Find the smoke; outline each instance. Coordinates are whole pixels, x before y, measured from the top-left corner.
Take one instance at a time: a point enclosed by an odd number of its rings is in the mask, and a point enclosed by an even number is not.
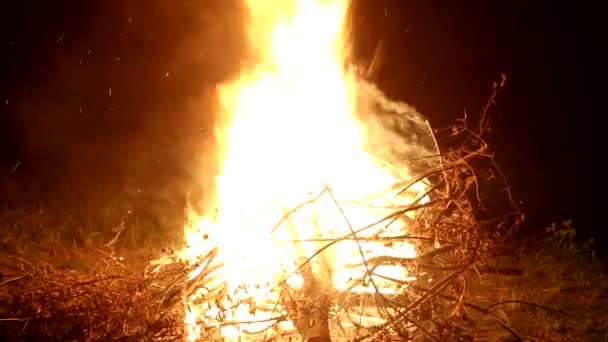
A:
[[[361,121],[367,133],[367,146],[368,152],[400,169],[409,171],[410,175],[416,175],[424,172],[437,165],[439,154],[434,140],[432,131],[425,117],[414,108],[406,103],[391,100],[375,85],[360,78],[358,82],[356,109],[358,117]]]

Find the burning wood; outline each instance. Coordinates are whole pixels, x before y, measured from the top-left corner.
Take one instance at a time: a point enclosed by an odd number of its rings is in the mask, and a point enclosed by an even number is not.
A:
[[[173,258],[156,260],[157,269],[143,277],[153,297],[147,302],[165,310],[179,306],[176,299],[181,296],[187,340],[257,341],[274,339],[308,341],[402,339],[424,335],[436,339],[454,331],[446,324],[428,318],[438,314],[452,318],[464,315],[467,272],[480,264],[479,255],[491,246],[468,196],[478,197],[479,183],[472,165],[478,160],[492,160],[482,137],[488,128],[482,124],[474,134],[463,121],[450,137],[466,136],[459,150],[441,157],[433,133],[422,116],[409,106],[388,100],[377,88],[361,80],[344,65],[348,65],[342,30],[349,4],[347,0],[247,0],[250,13],[249,31],[253,55],[260,57],[257,65],[234,82],[220,87],[219,92],[226,114],[218,128],[220,170],[215,183],[217,211],[201,217],[193,215],[185,231],[187,246]]]
[[[219,94],[225,109],[225,117],[218,129],[220,163],[216,186],[218,211],[207,217],[195,217],[186,230],[187,247],[181,257],[199,266],[190,276],[201,286],[186,294],[186,321],[192,341],[201,337],[203,327],[216,327],[224,338],[237,341],[299,334],[305,340],[316,338],[351,338],[352,328],[369,329],[389,324],[396,334],[408,334],[414,327],[411,320],[397,328],[390,323],[405,313],[394,305],[406,301],[405,290],[415,278],[412,274],[417,251],[408,233],[423,208],[431,203],[429,179],[439,166],[439,153],[432,133],[424,118],[409,106],[388,100],[377,88],[361,80],[347,68],[343,27],[349,4],[347,0],[286,0],[282,1],[248,0],[249,27],[252,54],[260,58],[254,68],[234,82],[220,87]],[[330,327],[331,318],[345,316],[352,320],[346,332],[343,319],[335,327]],[[427,299],[419,298],[410,306],[424,303]]]
[[[153,269],[141,273],[131,271],[112,255],[112,244],[98,254],[103,257],[90,275],[79,275],[34,264],[18,257],[11,258],[8,265],[1,264],[0,297],[3,307],[0,311],[0,337],[20,337],[36,340],[52,335],[67,339],[85,339],[91,341],[124,340],[174,341],[184,339],[204,341],[258,340],[359,341],[472,339],[487,330],[488,318],[516,337],[515,331],[491,310],[494,302],[479,295],[479,278],[482,273],[519,274],[517,269],[501,267],[494,258],[501,233],[511,228],[518,221],[517,211],[486,222],[476,216],[486,208],[476,205],[479,186],[497,185],[495,195],[500,194],[505,185],[502,179],[477,177],[477,169],[484,174],[500,174],[482,139],[488,132],[470,126],[464,121],[439,139],[452,139],[455,148],[443,155],[441,165],[390,190],[377,194],[398,193],[425,178],[432,184],[419,197],[429,197],[429,202],[406,202],[394,200],[391,208],[380,208],[384,216],[368,224],[356,225],[349,215],[349,206],[362,204],[342,201],[328,185],[289,210],[282,209],[276,221],[266,227],[266,236],[273,244],[255,246],[256,240],[238,244],[239,236],[232,235],[233,243],[253,251],[276,246],[290,246],[286,251],[296,259],[278,260],[292,268],[280,270],[278,278],[269,278],[266,283],[229,282],[225,279],[263,279],[266,270],[258,267],[259,274],[242,274],[240,278],[229,278],[231,262],[241,262],[241,258],[227,259],[217,236],[216,221],[196,221],[188,227],[198,227],[207,231],[188,231],[190,246],[177,255],[157,260]],[[298,215],[310,207],[323,209],[328,206],[338,213],[340,220],[332,221],[331,227],[346,228],[339,235],[324,234],[319,224],[299,225]],[[238,249],[231,249],[229,256],[237,256]],[[410,244],[416,246],[415,254],[411,252]]]

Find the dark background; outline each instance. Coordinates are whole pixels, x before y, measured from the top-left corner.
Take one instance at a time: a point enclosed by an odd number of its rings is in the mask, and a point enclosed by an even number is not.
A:
[[[187,185],[200,175],[207,159],[204,148],[210,143],[214,109],[211,88],[234,75],[245,52],[240,2],[233,0],[184,1],[140,0],[76,1],[26,1],[3,3],[1,12],[0,61],[0,154],[5,190],[20,182],[56,191],[113,186],[159,188],[182,178]],[[590,23],[582,19],[582,8],[541,1],[416,1],[360,0],[355,3],[354,35],[358,60],[367,61],[381,39],[385,46],[384,63],[376,75],[377,83],[393,98],[408,102],[424,113],[435,127],[449,125],[466,111],[476,115],[502,73],[507,75],[506,87],[500,94],[493,116],[493,144],[497,157],[528,217],[526,231],[533,235],[552,223],[571,218],[584,239],[593,236],[605,245],[605,221],[601,220],[602,156],[599,150],[603,108],[593,105],[602,89],[597,63],[601,44],[587,33]]]

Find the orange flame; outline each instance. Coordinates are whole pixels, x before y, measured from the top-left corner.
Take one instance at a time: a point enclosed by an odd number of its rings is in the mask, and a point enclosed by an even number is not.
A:
[[[201,333],[197,321],[204,317],[223,315],[226,320],[249,322],[274,318],[272,311],[252,310],[252,303],[268,303],[278,300],[276,285],[284,281],[293,288],[301,286],[302,280],[297,271],[303,260],[310,258],[327,243],[319,241],[352,235],[355,230],[377,221],[393,209],[395,192],[369,199],[370,195],[382,192],[397,182],[395,176],[366,152],[366,130],[355,117],[356,78],[345,69],[343,29],[348,0],[247,0],[250,16],[249,37],[254,54],[261,59],[256,68],[236,81],[220,88],[220,98],[226,112],[225,124],[218,128],[221,160],[217,180],[217,216],[197,218],[185,231],[188,247],[182,254],[191,261],[217,247],[216,261],[221,264],[213,281],[226,285],[231,298],[224,305],[234,305],[235,310],[225,310],[214,304],[195,306],[191,297],[186,319],[192,341]],[[345,239],[320,253],[314,270],[319,278],[336,291],[371,291],[360,285],[352,284],[351,280],[365,274],[364,268],[349,266],[361,262],[362,253],[369,257],[380,255],[415,257],[414,247],[404,242],[389,249],[380,244],[366,243]],[[223,325],[222,334],[228,338],[237,338],[243,328],[260,329],[272,323]],[[401,280],[408,276],[404,267],[382,266],[375,271]],[[364,231],[367,236],[378,234],[380,227]],[[397,290],[386,285],[379,289],[391,294]],[[425,190],[423,184],[416,184],[415,191]],[[286,219],[286,213],[301,205]],[[190,277],[196,278],[200,269]]]

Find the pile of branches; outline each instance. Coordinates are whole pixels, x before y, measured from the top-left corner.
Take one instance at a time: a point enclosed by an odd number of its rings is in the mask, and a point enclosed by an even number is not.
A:
[[[407,223],[407,234],[382,238],[388,240],[405,240],[416,246],[418,256],[407,259],[387,256],[364,261],[370,280],[375,276],[404,286],[400,294],[392,297],[376,293],[373,298],[385,323],[371,327],[363,327],[353,320],[349,325],[357,327],[357,333],[351,340],[364,341],[409,340],[418,341],[466,341],[481,337],[480,332],[488,329],[488,321],[501,328],[506,334],[517,340],[521,339],[503,318],[499,318],[491,309],[500,303],[479,300],[480,296],[488,299],[487,293],[481,293],[471,284],[478,284],[485,274],[504,276],[521,275],[521,270],[510,265],[506,266],[497,261],[504,252],[504,244],[523,219],[517,203],[511,195],[507,181],[496,163],[487,141],[491,130],[489,112],[505,80],[504,74],[501,82],[494,84],[493,92],[477,118],[465,117],[446,130],[434,130],[434,139],[441,153],[438,165],[420,175],[402,188],[403,192],[420,180],[427,180],[431,185],[426,194],[431,200],[424,204],[416,202],[389,215],[380,224],[392,223],[411,211],[416,211],[416,221]],[[387,278],[374,272],[377,267],[384,264],[405,265],[416,280],[410,281]],[[353,311],[345,306],[336,310]]]
[[[485,275],[512,276],[522,275],[522,270],[510,263],[502,262],[509,236],[521,223],[524,218],[511,194],[507,180],[496,163],[488,142],[491,129],[489,113],[500,90],[506,81],[503,74],[501,82],[495,83],[492,94],[478,116],[474,118],[466,116],[447,129],[434,131],[434,139],[441,153],[439,164],[410,181],[401,191],[405,192],[418,181],[427,180],[431,186],[425,194],[431,199],[428,203],[415,202],[390,214],[378,224],[388,225],[400,220],[407,212],[416,211],[416,221],[403,220],[407,227],[407,234],[381,237],[386,241],[405,240],[417,247],[416,258],[397,258],[389,256],[363,260],[367,271],[365,281],[371,281],[374,277],[404,285],[400,294],[389,296],[376,292],[372,299],[385,323],[365,328],[353,319],[349,325],[356,327],[356,333],[348,339],[360,341],[412,340],[417,341],[467,341],[482,337],[493,325],[516,341],[522,339],[503,317],[498,316],[492,309],[502,304],[491,300],[490,288],[478,289]],[[406,266],[416,280],[390,279],[374,272],[378,266],[389,264]],[[352,308],[342,305],[331,307],[332,311],[354,312]],[[333,303],[347,303],[353,295],[342,294]],[[323,340],[332,341],[332,335]]]
[[[504,75],[502,81],[494,84],[493,93],[477,118],[465,117],[447,130],[436,130],[433,137],[437,146],[444,147],[435,166],[403,184],[394,185],[400,193],[405,193],[418,182],[425,180],[430,186],[424,195],[407,206],[397,205],[392,213],[371,225],[364,227],[351,227],[351,233],[335,239],[325,239],[318,251],[301,263],[297,271],[304,281],[303,286],[297,289],[288,284],[287,278],[273,289],[281,296],[275,306],[251,310],[265,310],[270,318],[264,318],[264,322],[275,321],[264,329],[253,331],[241,330],[243,340],[279,340],[320,342],[339,341],[388,341],[393,340],[430,341],[466,341],[486,337],[491,330],[494,337],[502,336],[516,340],[522,339],[505,319],[496,313],[495,308],[502,304],[488,295],[492,288],[479,289],[486,275],[504,277],[522,275],[522,270],[510,263],[502,263],[507,239],[524,218],[511,194],[507,181],[497,165],[487,140],[491,129],[489,112],[505,80]],[[370,257],[361,252],[361,263],[366,269],[360,279],[352,279],[350,283],[370,286],[376,289],[375,293],[354,293],[350,291],[337,291],[328,284],[327,278],[312,271],[312,264],[318,261],[327,250],[345,240],[354,240],[361,246],[371,242],[392,246],[396,242],[406,241],[417,247],[417,256],[408,258],[391,256]],[[393,279],[377,271],[382,265],[398,265],[406,268],[413,279]],[[330,196],[342,212],[341,204],[333,196],[330,188],[326,187],[318,196],[287,212],[279,224],[289,221],[292,214],[325,196]],[[213,270],[201,272],[185,296],[190,296],[205,284],[211,283]],[[206,300],[216,301],[232,296],[224,292],[220,284],[219,288],[204,291]],[[383,294],[374,283],[381,280],[401,289],[395,294]],[[365,234],[370,230],[380,227],[379,231],[386,232],[385,228],[400,224],[404,229],[395,229],[400,234]],[[234,325],[239,323],[219,316],[206,318],[214,321],[213,326]],[[209,332],[202,340],[219,339],[218,330]],[[286,331],[279,326],[286,321],[293,322],[294,330]],[[376,324],[362,324],[363,317],[372,318]],[[202,262],[212,266],[210,253]],[[414,221],[406,214],[416,212]],[[421,201],[421,197],[430,198],[428,202]]]
[[[275,307],[265,309],[272,312],[267,329],[252,334],[252,340],[330,341],[335,340],[370,341],[404,340],[425,341],[473,340],[491,323],[516,339],[520,338],[504,319],[492,311],[499,303],[486,300],[472,288],[484,274],[511,276],[522,272],[516,268],[504,267],[496,262],[504,240],[523,218],[487,143],[490,127],[488,113],[505,79],[495,85],[493,94],[477,119],[464,118],[448,130],[435,131],[435,144],[444,147],[437,166],[400,186],[404,192],[418,181],[425,180],[431,184],[425,195],[431,200],[400,207],[374,225],[383,226],[401,224],[408,227],[399,235],[365,235],[363,230],[371,228],[353,229],[350,234],[326,243],[318,252],[298,267],[305,284],[297,291],[285,281],[278,285],[279,300]],[[85,277],[35,266],[20,258],[13,257],[13,269],[0,282],[0,337],[6,340],[45,340],[50,339],[100,341],[158,341],[181,340],[184,336],[184,303],[198,296],[198,302],[209,302],[208,308],[221,305],[221,299],[231,295],[220,287],[210,288],[219,265],[213,261],[215,253],[211,252],[194,264],[176,260],[152,271],[131,273],[112,257],[107,260],[106,266]],[[372,293],[358,294],[337,291],[311,271],[313,259],[335,244],[350,239],[362,244],[372,241],[390,246],[396,241],[406,241],[416,246],[417,256],[410,258],[389,256],[362,258],[366,273],[354,283],[368,284],[381,279],[401,289],[395,294]],[[391,279],[375,271],[382,265],[398,265],[407,268],[414,280]],[[204,340],[220,339],[219,328],[232,323],[227,320],[200,332]],[[360,320],[367,306],[373,306],[376,323],[363,325]],[[293,331],[281,333],[281,323],[293,322]],[[416,220],[405,216],[414,210]],[[331,196],[331,189],[325,188],[324,193]]]
[[[188,270],[185,266],[167,267],[161,272],[145,272],[137,274],[126,268],[118,258],[107,255],[96,269],[86,274],[80,274],[73,271],[57,270],[49,266],[35,265],[20,257],[12,256],[7,258],[8,263],[3,263],[0,284],[0,340],[7,341],[174,341],[182,339],[183,319],[183,311],[180,305],[180,286],[184,283]]]
[[[492,299],[491,288],[479,289],[486,275],[503,277],[520,276],[523,272],[512,262],[503,262],[508,254],[509,238],[525,219],[512,195],[507,180],[496,163],[488,142],[491,129],[489,114],[500,89],[504,86],[505,78],[503,74],[501,82],[495,83],[492,94],[477,118],[466,116],[447,129],[434,131],[436,144],[442,148],[439,165],[425,172],[404,187],[404,191],[418,181],[425,179],[432,185],[426,194],[431,200],[424,204],[415,203],[392,213],[384,222],[397,219],[409,211],[417,211],[416,221],[408,223],[407,234],[387,239],[404,239],[417,247],[417,257],[410,259],[386,257],[365,261],[371,279],[375,268],[382,264],[407,265],[415,280],[408,283],[395,278],[390,280],[404,285],[403,291],[397,296],[387,296],[376,293],[375,297],[385,322],[372,328],[360,328],[353,340],[362,341],[410,340],[417,341],[470,341],[480,338],[488,338],[487,333],[492,330],[501,331],[493,337],[503,336],[513,340],[522,339],[504,317],[500,317],[493,310],[502,304]]]

